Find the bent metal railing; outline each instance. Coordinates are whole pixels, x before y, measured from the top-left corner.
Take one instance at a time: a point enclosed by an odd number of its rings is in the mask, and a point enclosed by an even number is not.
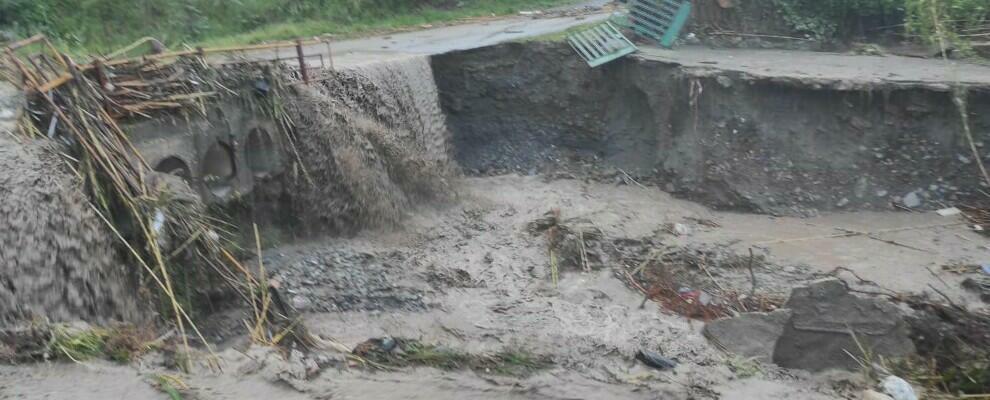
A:
[[[629,7],[629,17],[634,31],[638,34],[655,40],[663,47],[671,47],[690,17],[692,5],[691,0],[632,0]]]
[[[637,47],[630,41],[611,23],[606,22],[600,25],[574,33],[568,36],[568,41],[577,53],[592,67],[596,67],[637,51]]]

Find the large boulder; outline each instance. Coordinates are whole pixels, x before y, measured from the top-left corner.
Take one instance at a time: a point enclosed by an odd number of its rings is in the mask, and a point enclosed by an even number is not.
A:
[[[773,361],[782,367],[818,371],[829,369],[841,369],[854,370],[860,366],[852,356],[863,357],[860,345],[875,356],[894,357],[906,356],[915,353],[915,347],[909,337],[908,327],[899,309],[891,303],[881,299],[859,297],[849,292],[847,285],[839,280],[832,279],[817,282],[807,287],[794,289],[785,307],[792,311],[791,320],[786,324],[774,350]]]
[[[785,326],[791,318],[790,310],[783,309],[768,313],[745,313],[733,318],[720,319],[707,324],[704,329],[704,333],[707,338],[728,352],[747,358],[752,358],[765,362],[771,362],[778,338],[782,335]]]

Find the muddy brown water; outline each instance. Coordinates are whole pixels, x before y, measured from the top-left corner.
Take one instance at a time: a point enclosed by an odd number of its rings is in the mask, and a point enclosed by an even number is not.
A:
[[[0,234],[0,326],[11,326],[31,321],[70,321],[81,319],[103,323],[118,321],[140,322],[148,317],[140,310],[134,296],[136,277],[128,266],[121,263],[117,256],[110,233],[91,208],[80,184],[53,152],[42,141],[16,140],[4,133],[0,137],[0,220],[4,221]]]
[[[305,169],[285,191],[289,206],[305,231],[342,233],[368,227],[396,224],[414,202],[442,200],[451,194],[447,180],[456,173],[450,154],[445,118],[440,109],[427,57],[410,57],[397,61],[370,65],[362,68],[325,73],[321,83],[298,90],[290,108],[297,125],[300,167]]]
[[[556,367],[524,377],[423,368],[384,372],[332,367],[308,378],[297,373],[304,363],[271,351],[232,344],[219,355],[226,372],[183,375],[194,398],[284,397],[289,398],[738,398],[742,399],[831,398],[854,396],[855,375],[814,376],[765,364],[753,366],[715,349],[700,333],[701,324],[648,304],[606,265],[587,271],[565,265],[558,284],[552,284],[546,240],[527,231],[526,226],[552,209],[587,220],[603,231],[607,240],[679,247],[714,246],[743,254],[752,247],[768,260],[756,273],[763,290],[781,293],[842,266],[899,291],[924,291],[933,283],[961,302],[975,301],[957,286],[963,278],[947,274],[934,278],[927,268],[957,261],[975,262],[987,252],[986,240],[936,215],[897,213],[884,206],[898,193],[923,187],[932,201],[962,196],[970,175],[949,161],[958,149],[934,127],[950,122],[944,96],[912,92],[886,106],[860,93],[830,94],[731,77],[678,79],[676,68],[633,58],[606,69],[589,70],[559,44],[507,45],[328,72],[321,84],[299,90],[289,107],[297,118],[300,159],[316,185],[306,185],[301,171],[262,191],[255,206],[281,211],[271,217],[300,231],[305,240],[264,250],[264,262],[316,334],[351,347],[373,336],[409,337],[473,353],[518,349],[552,357]],[[69,398],[82,386],[100,397],[157,398],[162,394],[149,390],[157,373],[172,373],[154,353],[129,366],[92,363],[82,366],[43,364],[0,368],[0,393],[21,398]],[[64,263],[62,251],[50,252],[62,270],[87,275],[75,288],[111,285],[80,301],[86,312],[73,305],[64,315],[85,319],[92,315],[123,315],[118,306],[99,308],[103,301],[126,299],[106,274],[119,266],[95,254],[109,243],[107,234],[80,235],[69,229],[77,254]],[[73,229],[94,229],[77,192],[33,196],[70,203],[47,210]],[[726,212],[674,197],[663,189],[716,206],[796,215],[834,209],[879,210],[830,213],[809,219]],[[897,231],[881,237],[919,250],[861,238],[827,238],[839,229],[890,230],[931,225],[936,228]],[[676,371],[655,371],[636,362],[632,356],[645,347],[679,361]],[[749,288],[749,274],[717,270],[710,273],[721,285]],[[34,303],[58,313],[64,301],[46,290]],[[21,191],[38,189],[28,172],[6,178]],[[9,156],[18,163],[46,169],[42,156]],[[667,226],[685,224],[688,233],[673,235]],[[904,120],[895,119],[910,107],[920,113]],[[916,165],[895,158],[906,148]],[[919,133],[902,142],[895,132]]]

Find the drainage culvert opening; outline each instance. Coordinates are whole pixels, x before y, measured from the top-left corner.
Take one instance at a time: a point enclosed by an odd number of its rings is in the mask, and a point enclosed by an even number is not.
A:
[[[218,142],[212,145],[205,154],[202,160],[202,177],[203,181],[211,193],[219,197],[225,197],[231,190],[231,182],[236,174],[236,169],[233,151],[230,146],[224,143]]]
[[[175,156],[170,156],[159,161],[154,168],[155,171],[167,174],[178,176],[188,181],[191,176],[190,169],[186,162]]]

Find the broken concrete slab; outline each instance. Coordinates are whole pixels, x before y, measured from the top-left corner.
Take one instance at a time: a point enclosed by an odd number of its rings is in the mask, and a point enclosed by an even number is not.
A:
[[[782,334],[785,326],[791,318],[792,314],[790,310],[783,309],[768,313],[746,313],[734,318],[728,318],[714,321],[706,325],[703,332],[706,337],[720,347],[727,351],[740,356],[766,362],[772,361],[775,347],[778,339]]]
[[[23,93],[15,87],[5,82],[0,81],[0,132],[13,132],[21,115],[25,103],[25,99]]]
[[[818,371],[830,369],[842,369],[853,370],[859,367],[853,356],[862,356],[858,342],[868,351],[875,355],[887,357],[906,356],[915,353],[915,347],[908,335],[908,327],[899,309],[891,303],[875,298],[862,298],[850,293],[846,284],[834,278],[814,283],[806,287],[794,289],[785,307],[793,312],[792,318],[785,326],[774,350],[773,361],[782,367]]]

